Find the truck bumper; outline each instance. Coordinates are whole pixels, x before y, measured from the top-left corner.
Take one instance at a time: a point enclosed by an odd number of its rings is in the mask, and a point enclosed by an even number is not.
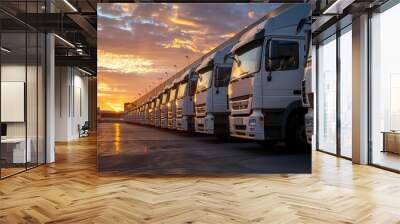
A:
[[[157,127],[160,127],[160,119],[156,119],[154,123],[156,124],[153,126]]]
[[[200,117],[202,118],[196,117],[195,120],[195,131],[199,133],[210,134],[214,134],[214,117],[212,114],[208,114],[204,117]]]
[[[253,112],[251,115],[247,116],[240,117],[236,116],[237,117],[229,116],[229,118],[230,136],[240,138],[256,140],[265,140],[264,127],[264,117],[262,113],[260,112]]]
[[[176,129],[176,119],[175,118],[172,118],[168,119],[168,129]]]
[[[188,117],[186,116],[184,116],[180,118],[176,118],[176,129],[179,130],[183,131],[187,131],[189,130]]]
[[[163,128],[168,128],[168,119],[167,118],[163,118],[162,120],[161,118],[161,123],[160,127]]]

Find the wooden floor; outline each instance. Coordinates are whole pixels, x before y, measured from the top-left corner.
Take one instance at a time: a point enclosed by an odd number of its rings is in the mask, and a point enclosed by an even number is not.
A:
[[[313,152],[313,175],[247,175],[223,177],[178,177],[156,178],[98,175],[96,171],[96,139],[87,137],[85,140],[57,145],[57,163],[40,167],[0,181],[0,223],[173,223],[375,223],[400,223],[400,175],[372,167],[353,165],[348,161],[318,152]]]

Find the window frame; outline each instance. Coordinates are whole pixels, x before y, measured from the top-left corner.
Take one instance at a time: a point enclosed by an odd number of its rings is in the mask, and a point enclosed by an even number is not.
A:
[[[300,67],[300,52],[299,47],[300,45],[298,40],[296,39],[290,40],[282,38],[271,38],[266,41],[265,42],[265,49],[266,49],[263,55],[264,57],[264,70],[267,72],[272,72],[291,71],[298,70]],[[296,68],[287,69],[281,70],[275,70],[277,69],[272,70],[268,67],[270,66],[268,60],[271,53],[270,45],[273,46],[273,42],[277,41],[275,42],[282,41],[295,43],[297,47]]]

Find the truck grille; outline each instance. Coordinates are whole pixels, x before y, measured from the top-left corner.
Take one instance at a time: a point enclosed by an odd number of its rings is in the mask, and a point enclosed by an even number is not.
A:
[[[206,110],[206,108],[205,104],[200,104],[202,105],[196,105],[196,115],[200,115],[205,114]]]
[[[181,118],[182,116],[182,108],[177,108],[176,111],[176,117]]]
[[[245,100],[236,101],[232,102],[232,109],[235,110],[244,110],[248,108],[249,104],[249,100],[247,99]]]

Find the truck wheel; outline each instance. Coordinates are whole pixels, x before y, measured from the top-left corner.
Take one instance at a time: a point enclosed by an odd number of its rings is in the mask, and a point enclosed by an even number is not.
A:
[[[310,145],[307,142],[307,138],[305,130],[305,126],[304,115],[300,114],[296,114],[290,118],[287,128],[286,141],[286,145],[289,150],[294,151],[306,151],[310,149]]]

